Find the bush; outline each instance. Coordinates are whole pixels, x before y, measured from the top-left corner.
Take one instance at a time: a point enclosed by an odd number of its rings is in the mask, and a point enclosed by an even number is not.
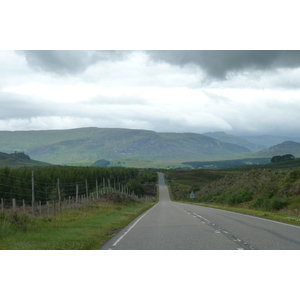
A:
[[[221,196],[217,198],[215,202],[222,204],[226,203],[230,197],[230,195],[228,194],[225,194],[221,195]]]
[[[289,180],[292,182],[293,182],[300,178],[300,170],[298,169],[296,170],[294,170],[290,172],[289,176]]]
[[[140,197],[144,195],[144,190],[141,184],[138,180],[134,179],[130,179],[126,185],[130,191],[133,191],[136,196]]]
[[[284,200],[279,198],[275,198],[271,200],[270,207],[273,210],[279,210],[283,208],[288,204],[287,200]]]
[[[244,203],[242,202],[248,202],[252,200],[253,198],[253,192],[248,190],[244,190],[244,191],[239,192],[232,195],[227,199],[228,204],[232,205]]]
[[[21,212],[14,212],[12,213],[8,213],[6,216],[6,220],[14,227],[19,230],[23,231],[27,231],[30,226],[32,225],[33,221],[29,216]]]
[[[254,209],[261,209],[268,210],[270,201],[269,201],[267,196],[264,194],[260,195],[259,195],[256,200],[252,203],[250,207]]]
[[[282,198],[277,198],[269,199],[266,194],[262,194],[264,195],[260,195],[254,203],[252,203],[251,208],[257,209],[270,210],[279,210],[283,208],[288,204],[287,200],[281,199]]]

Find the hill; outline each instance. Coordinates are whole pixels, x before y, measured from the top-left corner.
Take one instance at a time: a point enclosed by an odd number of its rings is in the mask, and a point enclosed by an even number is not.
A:
[[[110,128],[78,128],[80,129],[62,130],[36,131],[0,132],[0,151],[10,152],[17,149],[24,151],[33,158],[51,163],[56,163],[63,164],[67,163],[88,162],[92,163],[100,159],[110,160],[127,159],[137,159],[161,161],[208,160],[221,159],[240,158],[252,152],[247,148],[229,143],[222,142],[210,137],[201,134],[185,133],[158,133],[153,131]]]
[[[205,135],[214,138],[220,141],[235,144],[250,149],[252,152],[256,152],[265,148],[267,147],[256,143],[253,143],[244,138],[232,135],[230,135],[224,132],[220,131],[221,132],[208,132],[203,134]]]
[[[300,143],[291,141],[286,141],[282,143],[271,147],[267,149],[262,150],[250,156],[257,157],[270,157],[270,158],[274,156],[279,155],[291,154],[295,156],[296,157],[300,157]]]
[[[223,205],[242,209],[239,211],[249,213],[248,209],[262,211],[279,212],[290,216],[281,218],[281,221],[292,221],[292,217],[298,217],[297,221],[299,226],[300,208],[300,166],[299,168],[300,158],[292,161],[263,165],[249,169],[243,168],[231,170],[227,169],[219,170],[191,170],[187,171],[177,170],[171,170],[165,171],[167,184],[168,184],[174,200],[198,202],[221,206]],[[195,198],[191,200],[189,196],[193,190]],[[269,167],[277,166],[273,170]]]
[[[268,148],[282,143],[286,141],[300,142],[300,137],[293,137],[275,136],[267,135],[263,135],[261,136],[243,136],[239,137],[242,138],[252,143],[260,145],[263,148]]]
[[[5,152],[0,152],[0,167],[10,167],[14,168],[25,167],[25,166],[29,167],[46,166],[50,164],[38,161],[33,160],[27,155],[22,152],[15,152],[11,154],[3,153]]]

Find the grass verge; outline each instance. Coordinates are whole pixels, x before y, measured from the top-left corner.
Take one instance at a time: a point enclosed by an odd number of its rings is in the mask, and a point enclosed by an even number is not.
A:
[[[204,170],[195,170],[187,171],[169,170],[166,172],[166,179],[172,200],[187,203],[232,211],[264,218],[286,223],[300,226],[300,168],[293,168],[291,169],[272,170],[270,169],[256,169],[244,171],[232,171],[216,170],[212,171]],[[195,198],[193,201],[188,197],[193,190]]]
[[[0,214],[0,250],[90,250],[97,249],[101,246],[121,229],[133,220],[139,215],[153,206],[157,202],[121,203],[110,203],[98,202],[77,210],[73,210],[67,211],[55,217],[32,217],[21,213]]]

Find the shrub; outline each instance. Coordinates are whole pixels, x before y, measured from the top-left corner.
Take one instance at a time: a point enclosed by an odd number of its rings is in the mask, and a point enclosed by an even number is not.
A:
[[[283,208],[288,204],[287,200],[282,199],[278,198],[275,198],[271,200],[270,207],[273,210],[279,210]]]
[[[33,222],[32,218],[31,218],[27,215],[21,212],[15,212],[11,213],[8,213],[6,216],[6,220],[13,226],[17,229],[23,231],[27,231],[30,226]]]
[[[138,180],[134,179],[130,179],[126,185],[130,191],[133,191],[135,195],[139,196],[140,197],[144,195],[144,190],[141,184]]]
[[[230,199],[230,195],[228,194],[224,194],[222,195],[215,200],[215,202],[223,204],[227,202],[228,200],[229,197]]]
[[[234,194],[229,197],[227,202],[231,205],[240,204],[244,202],[248,202],[252,200],[253,198],[253,192],[248,190],[244,190],[240,192]]]
[[[269,199],[267,195],[266,194],[262,194],[257,198],[255,202],[252,203],[251,208],[257,209],[270,210],[279,210],[283,208],[288,204],[287,200],[279,198],[277,198]]]
[[[299,179],[300,177],[300,170],[298,169],[296,170],[294,170],[290,172],[288,179],[292,182],[293,182]]]
[[[268,210],[269,203],[268,198],[265,194],[261,194],[263,195],[259,195],[255,201],[250,205],[251,208],[258,209],[264,209]]]

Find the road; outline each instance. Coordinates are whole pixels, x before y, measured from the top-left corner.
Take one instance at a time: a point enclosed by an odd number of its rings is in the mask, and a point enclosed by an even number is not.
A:
[[[159,202],[149,210],[137,218],[101,247],[100,250],[271,250],[300,249],[300,227],[237,213],[171,201],[169,196],[168,189],[164,182],[163,174],[159,172]]]

